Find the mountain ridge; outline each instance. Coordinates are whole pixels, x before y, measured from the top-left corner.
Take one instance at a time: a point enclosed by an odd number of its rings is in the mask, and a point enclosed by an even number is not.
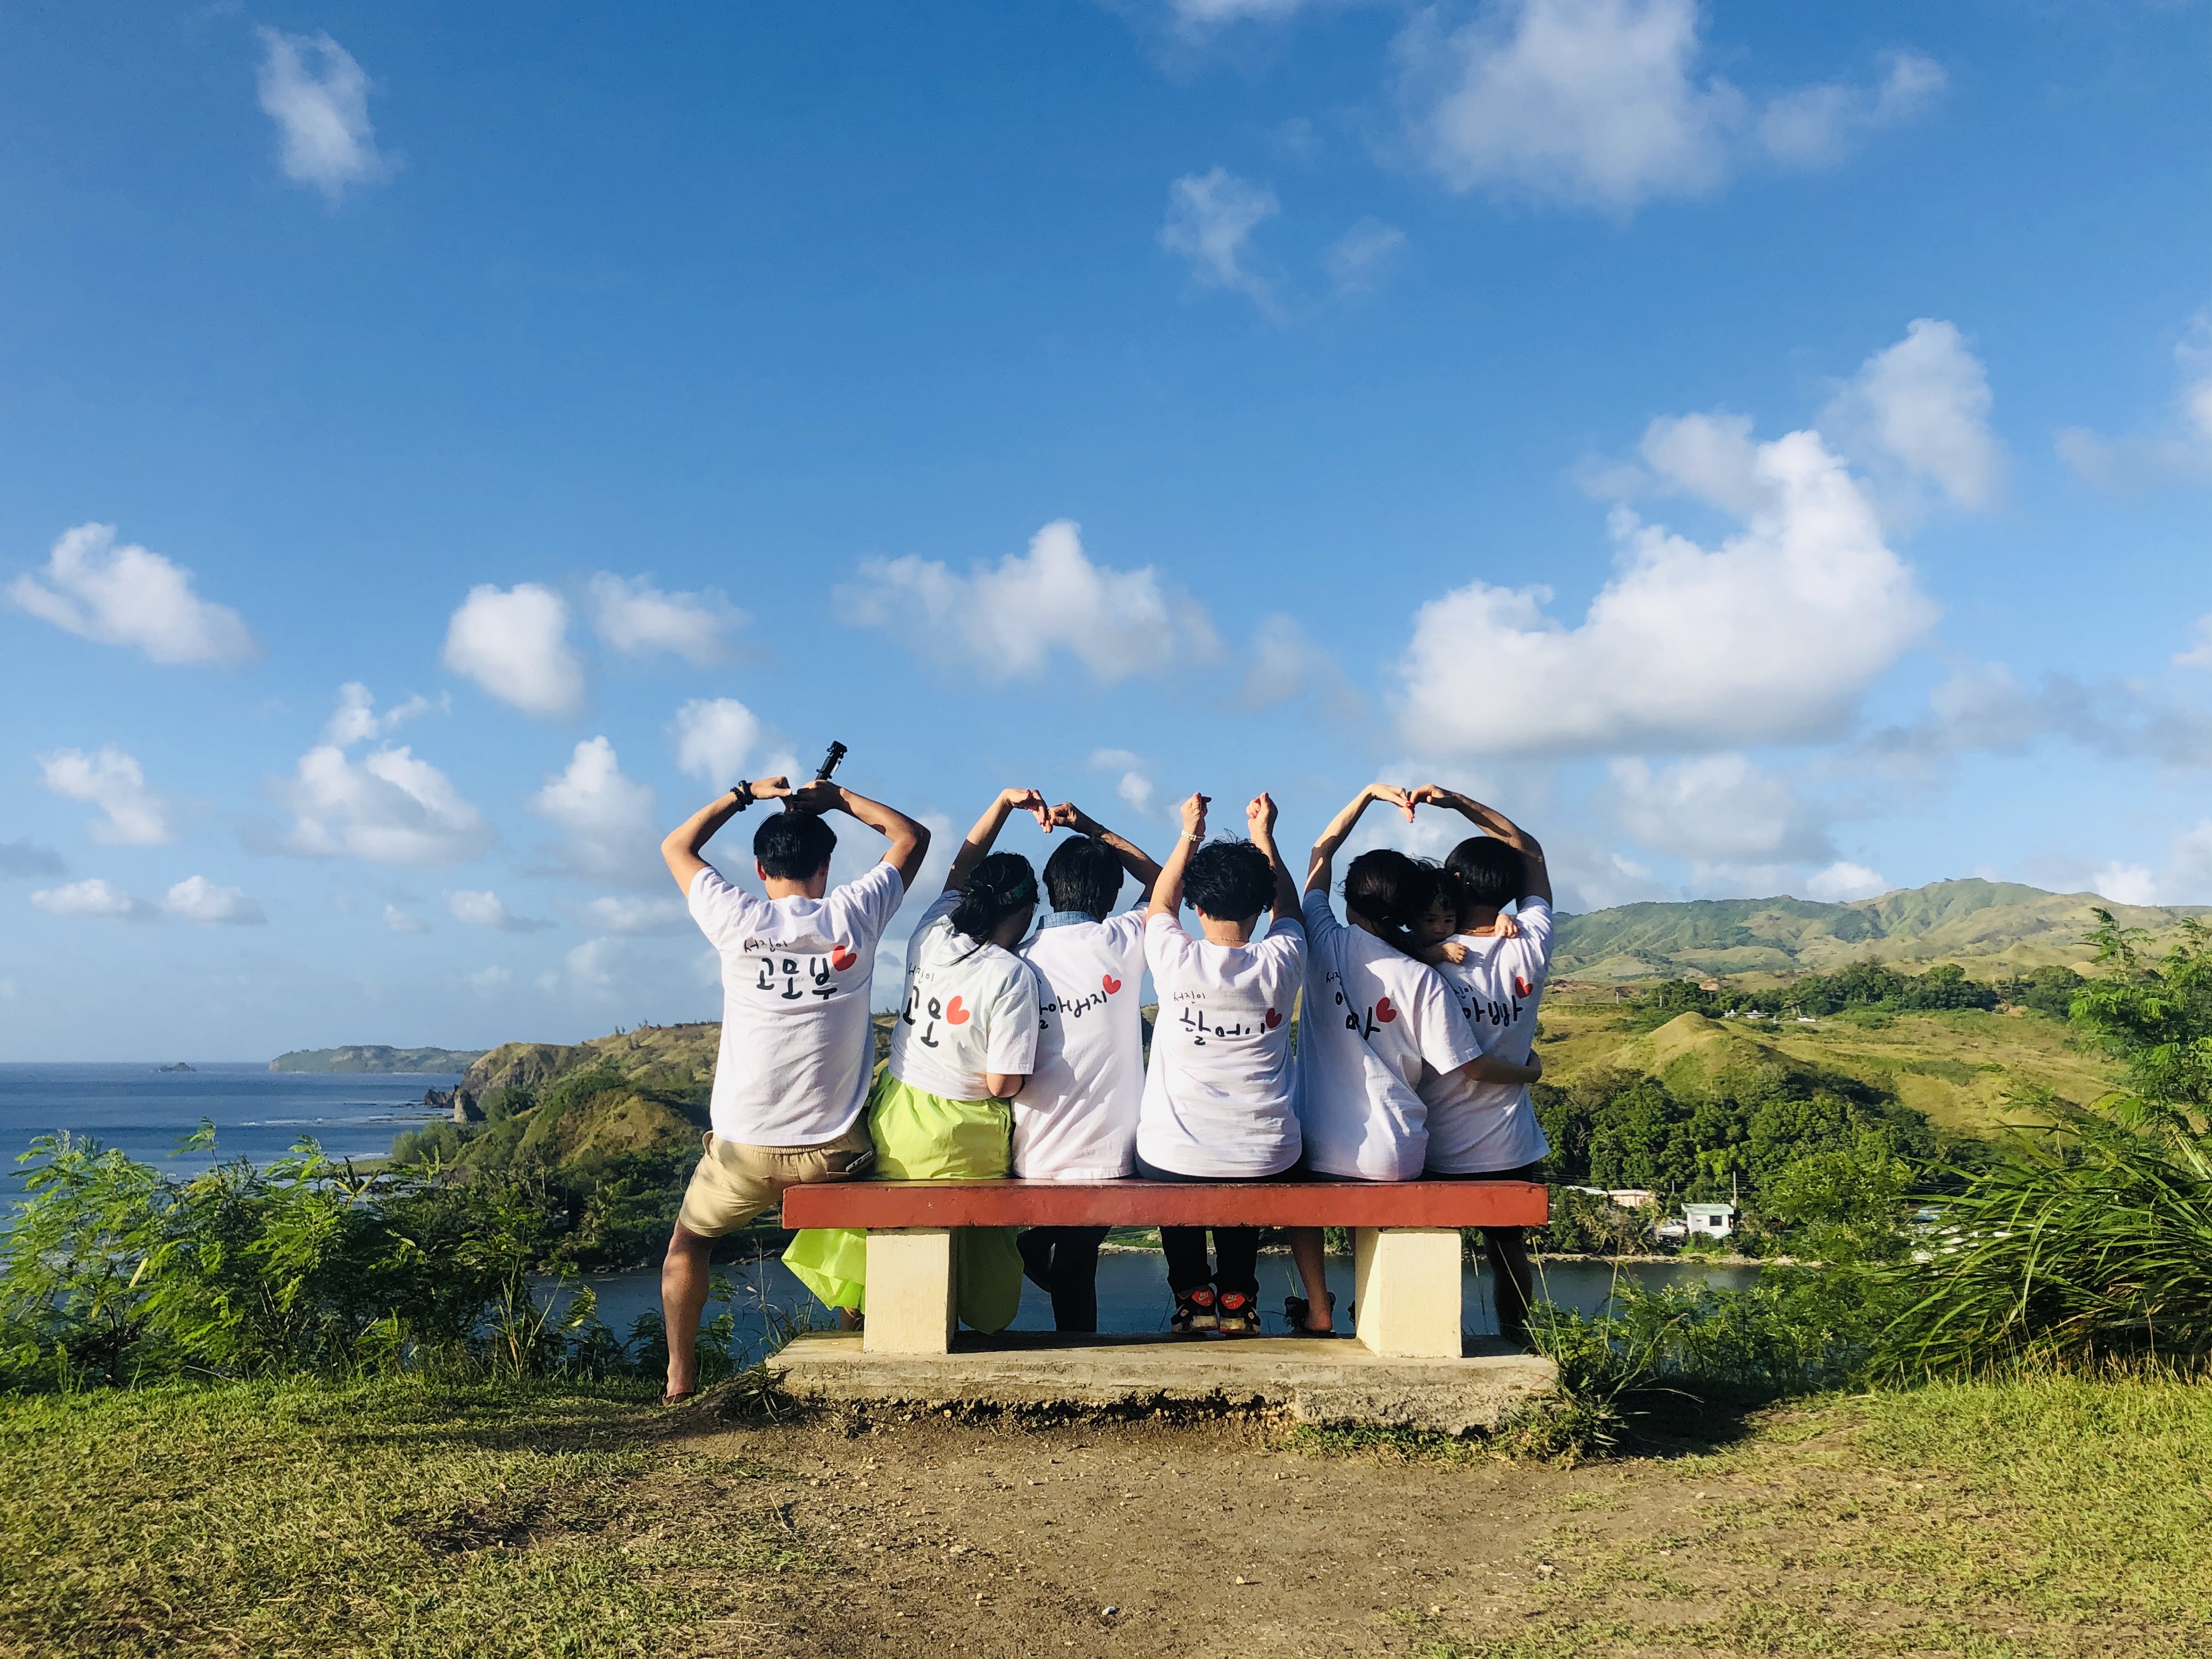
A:
[[[2163,935],[2212,907],[2126,905],[2089,892],[2060,894],[2021,884],[1970,878],[1893,890],[1871,898],[1834,904],[1791,897],[1645,902],[1559,917],[1553,947],[1553,977],[1614,982],[1686,975],[1776,975],[1833,969],[1850,961],[1871,958],[1905,967],[1952,960],[1989,978],[1996,969],[2016,972],[2053,963],[2082,969],[2095,954],[2083,939],[2096,925],[2094,910],[2107,909],[2123,925]]]

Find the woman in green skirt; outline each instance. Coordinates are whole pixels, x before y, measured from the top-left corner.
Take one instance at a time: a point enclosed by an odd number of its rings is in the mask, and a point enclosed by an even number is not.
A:
[[[1049,830],[1049,809],[1036,790],[1009,789],[980,817],[956,858],[941,897],[924,914],[908,946],[905,996],[886,1066],[876,1076],[866,1115],[877,1152],[875,1179],[896,1180],[1000,1178],[1011,1170],[1012,1100],[1032,1069],[1039,1024],[1039,994],[1031,970],[1012,951],[1030,928],[1038,891],[1033,867],[1022,855],[990,851],[1009,814],[1029,811]],[[1012,1322],[1020,1299],[1023,1268],[1012,1228],[964,1228],[955,1233],[955,1272],[959,1318],[972,1329],[995,1333]],[[860,1311],[866,1309],[866,1235],[848,1230],[815,1229],[799,1232],[782,1258],[799,1279],[829,1305]]]

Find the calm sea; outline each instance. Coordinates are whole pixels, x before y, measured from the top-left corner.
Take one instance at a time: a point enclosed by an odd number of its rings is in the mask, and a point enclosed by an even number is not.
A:
[[[426,1089],[451,1087],[454,1075],[334,1075],[272,1073],[264,1062],[196,1062],[190,1073],[162,1073],[146,1064],[0,1064],[0,1170],[37,1136],[65,1130],[186,1174],[211,1162],[205,1153],[171,1157],[204,1118],[216,1125],[216,1158],[244,1157],[262,1164],[281,1155],[302,1137],[313,1137],[331,1157],[380,1158],[387,1155],[395,1134],[438,1116],[420,1105]]]

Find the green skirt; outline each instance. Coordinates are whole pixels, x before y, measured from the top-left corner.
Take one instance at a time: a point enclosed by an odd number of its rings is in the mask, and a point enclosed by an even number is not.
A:
[[[887,1069],[877,1073],[866,1114],[878,1156],[874,1178],[883,1180],[981,1179],[1005,1178],[1011,1170],[1011,1106],[1002,1100],[955,1101],[916,1090],[892,1078]],[[1011,1324],[1019,1305],[1023,1273],[1014,1228],[962,1228],[954,1230],[954,1276],[959,1319],[972,1329],[994,1334]],[[830,1306],[866,1310],[866,1234],[851,1230],[810,1229],[797,1233],[782,1260],[808,1289]]]

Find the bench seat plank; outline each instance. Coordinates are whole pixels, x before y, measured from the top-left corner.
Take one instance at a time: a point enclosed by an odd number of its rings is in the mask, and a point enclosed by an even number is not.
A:
[[[1352,1228],[1445,1228],[1544,1224],[1548,1218],[1548,1194],[1543,1184],[1526,1182],[1329,1182],[1191,1184],[1137,1181],[1084,1182],[988,1181],[824,1182],[791,1187],[783,1195],[782,1218],[786,1228],[842,1228],[863,1231],[981,1226],[1281,1226],[1322,1225]]]

